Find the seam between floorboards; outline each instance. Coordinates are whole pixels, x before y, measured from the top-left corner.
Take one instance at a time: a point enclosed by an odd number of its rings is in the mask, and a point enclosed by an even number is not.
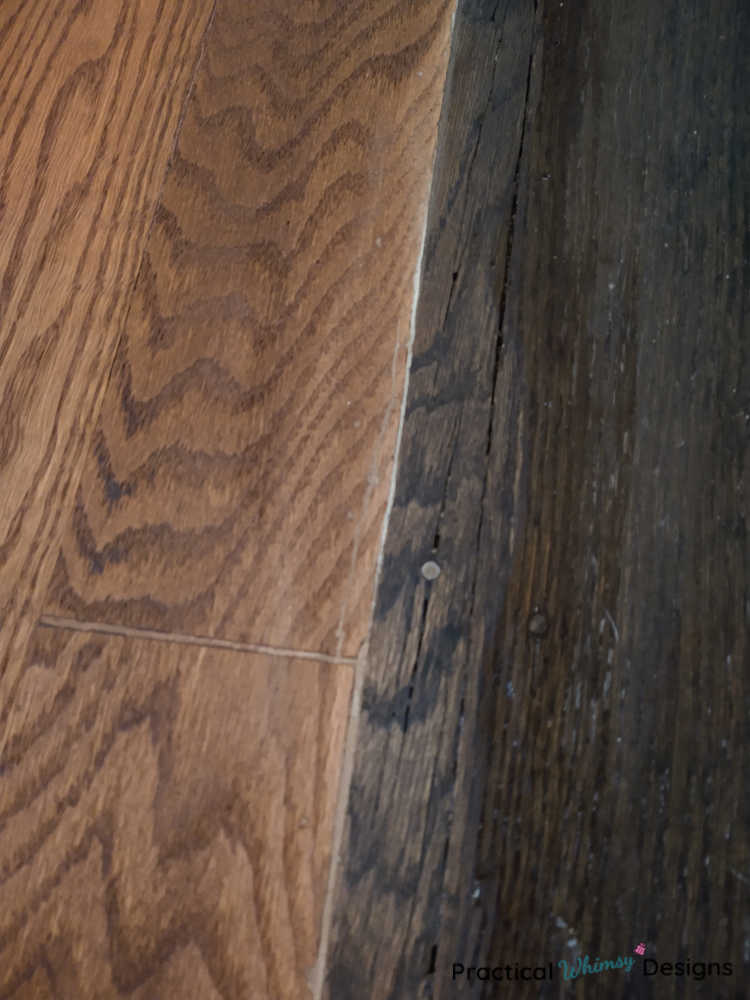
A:
[[[312,1000],[323,1000],[326,987],[327,970],[339,879],[341,874],[344,839],[362,712],[362,697],[369,655],[369,646],[377,600],[378,589],[383,569],[387,533],[395,500],[401,447],[405,423],[418,310],[421,297],[424,259],[430,219],[430,211],[436,167],[440,150],[439,124],[423,208],[422,233],[416,264],[409,331],[406,346],[406,367],[402,389],[399,420],[391,469],[391,479],[377,557],[368,632],[354,666],[354,680],[336,806],[327,885],[322,912],[317,959],[307,978]],[[459,0],[454,0],[448,37],[449,52],[444,75],[441,102],[445,99],[452,61],[454,36]],[[346,604],[342,610],[339,628],[339,645],[342,640],[346,610]],[[388,404],[386,420],[390,418],[393,396]],[[400,351],[397,344],[393,363]]]
[[[47,628],[56,628],[84,632],[89,632],[121,637],[143,639],[174,644],[190,645],[207,648],[256,653],[287,658],[304,659],[353,667],[357,662],[356,658],[333,655],[315,651],[291,649],[254,643],[246,643],[223,639],[189,634],[175,633],[96,622],[86,622],[50,615],[42,615],[38,621],[39,626]]]

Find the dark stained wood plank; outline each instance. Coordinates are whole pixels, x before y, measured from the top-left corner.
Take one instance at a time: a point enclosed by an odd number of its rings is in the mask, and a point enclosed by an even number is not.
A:
[[[102,4],[59,2],[20,3],[13,0],[0,8],[0,622],[0,672],[20,670],[25,644],[37,618],[57,557],[61,532],[71,506],[120,328],[126,310],[154,207],[211,10],[211,3],[195,0],[177,4],[148,0]]]
[[[443,113],[396,495],[390,521],[364,685],[357,752],[329,957],[326,996],[334,1000],[365,995],[373,998],[430,996],[444,979],[445,962],[457,960],[476,933],[468,919],[478,811],[477,793],[471,798],[471,779],[481,746],[475,724],[482,659],[510,572],[514,520],[518,506],[512,469],[522,461],[519,416],[521,377],[516,350],[510,345],[496,374],[503,383],[494,395],[500,303],[512,240],[519,157],[524,136],[535,13],[525,2],[498,9],[463,3],[459,8]],[[508,465],[503,483],[504,510],[483,521],[484,497],[498,487],[488,482],[487,452],[493,420],[503,430],[491,440]],[[426,581],[419,568],[434,560],[442,570],[434,582]]]
[[[746,526],[750,405],[747,231],[750,218],[750,16],[740,0],[676,3],[488,4],[467,0],[459,6],[434,187],[399,476],[376,607],[328,964],[327,995],[331,1000],[498,995],[604,997],[746,996],[750,979],[750,820],[746,790],[750,750],[749,560]],[[734,975],[705,979],[605,972],[565,984],[557,960],[631,955],[639,940],[658,961],[730,962]],[[551,963],[556,982],[454,983],[451,965]],[[419,573],[426,559],[440,564],[440,576],[429,584]]]
[[[371,618],[376,558],[380,544],[403,392],[415,284],[449,44],[453,0],[293,3],[220,1],[146,252],[145,262],[46,609],[50,614],[356,657]]]
[[[327,883],[333,817],[352,678],[351,667],[39,627],[34,634],[5,732],[0,761],[0,877],[4,904],[0,916],[0,997],[81,1000],[94,997],[299,1000],[308,994],[308,975],[317,958],[320,913]]]

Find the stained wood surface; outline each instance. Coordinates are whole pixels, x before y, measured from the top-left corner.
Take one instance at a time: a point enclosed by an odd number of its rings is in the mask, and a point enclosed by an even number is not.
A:
[[[3,478],[0,597],[0,877],[5,905],[0,920],[0,998],[175,997],[298,1000],[316,983],[353,662],[368,632],[377,559],[391,481],[439,113],[448,58],[454,0],[393,4],[158,3],[129,4],[6,4],[0,16],[0,85],[3,253],[0,460]]]
[[[187,92],[212,6],[203,0],[172,4],[150,0],[101,4],[11,2],[0,8],[0,476],[0,672],[17,671],[56,562],[62,527],[70,510],[108,372]]]
[[[156,215],[133,300],[45,611],[74,618],[355,657],[370,625],[374,580],[402,399],[414,291],[449,44],[452,0],[425,0],[400,6],[375,0],[355,5],[221,1],[218,8]]]
[[[326,995],[332,1000],[499,995],[601,997],[747,996],[750,979],[750,828],[746,793],[749,758],[747,456],[750,399],[747,230],[750,204],[749,11],[737,0],[698,3],[489,3],[461,0],[442,121],[398,483],[376,607],[329,958]],[[564,983],[558,960],[629,955],[640,940],[658,961],[731,962],[735,974],[703,980],[607,972]],[[555,964],[555,982],[453,982],[454,962],[472,965]],[[431,583],[419,571],[427,559],[442,569]]]
[[[327,883],[332,824],[352,674],[351,667],[39,627],[34,634],[16,698],[7,719],[0,766],[3,778],[0,862],[4,904],[0,916],[0,996],[14,1000],[178,997],[298,1000],[308,994],[308,973],[316,961],[320,913]]]

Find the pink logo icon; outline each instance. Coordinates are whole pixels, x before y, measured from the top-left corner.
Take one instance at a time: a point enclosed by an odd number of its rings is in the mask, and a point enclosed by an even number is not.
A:
[[[641,942],[637,946],[634,950],[634,952],[642,956],[645,952],[645,943]]]

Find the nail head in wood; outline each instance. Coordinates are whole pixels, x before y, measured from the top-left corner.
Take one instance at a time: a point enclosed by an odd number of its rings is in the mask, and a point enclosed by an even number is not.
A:
[[[426,580],[431,581],[437,579],[441,572],[439,565],[433,561],[426,561],[421,568],[421,573]]]
[[[528,628],[529,634],[537,638],[541,638],[547,633],[549,626],[549,621],[547,617],[544,613],[537,611],[531,617],[529,621]]]

